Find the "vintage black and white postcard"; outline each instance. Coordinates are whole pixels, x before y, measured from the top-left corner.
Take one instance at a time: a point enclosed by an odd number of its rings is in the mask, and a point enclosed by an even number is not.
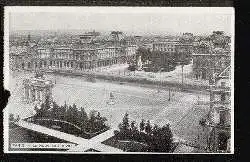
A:
[[[218,153],[229,154],[234,153],[234,61],[234,9],[230,7],[211,8],[169,7],[35,7],[5,7],[4,18],[4,86],[11,94],[7,106],[4,110],[4,153],[109,153],[113,154],[152,153],[185,154]]]

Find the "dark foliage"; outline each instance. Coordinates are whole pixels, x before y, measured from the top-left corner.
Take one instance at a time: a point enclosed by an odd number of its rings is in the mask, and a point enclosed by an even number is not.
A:
[[[71,133],[77,132],[82,133],[88,134],[92,136],[93,134],[107,130],[109,128],[106,124],[107,119],[105,117],[101,117],[100,113],[96,111],[91,111],[89,115],[89,118],[83,107],[78,108],[75,104],[71,105],[67,105],[66,103],[62,106],[57,105],[54,101],[50,107],[49,100],[46,99],[45,103],[41,104],[41,108],[39,110],[36,105],[35,107],[36,113],[33,117],[33,121],[49,127],[53,126],[51,122],[52,120],[54,126],[54,124],[62,128],[63,130],[68,131]],[[69,129],[71,126],[74,130],[70,131]],[[80,128],[80,132],[75,130],[75,129],[79,129]],[[55,121],[57,120],[61,121],[59,122]]]
[[[174,70],[178,63],[185,65],[189,64],[191,61],[191,51],[188,50],[190,49],[185,49],[185,51],[183,52],[171,52],[155,51],[151,51],[148,49],[143,48],[139,48],[136,53],[136,55],[137,59],[140,55],[141,57],[141,59],[144,65],[143,66],[144,71],[151,72],[155,72],[164,71],[168,72]],[[132,67],[132,64],[129,69],[130,71],[135,70],[134,66],[136,66],[136,63],[134,63]],[[145,62],[151,62],[149,63],[145,64],[147,63]]]
[[[139,125],[140,129],[139,131],[134,120],[129,125],[129,120],[127,112],[124,117],[122,122],[119,127],[120,129],[119,131],[115,131],[115,139],[118,140],[126,140],[138,142],[145,145],[148,145],[148,149],[143,151],[160,152],[168,152],[171,150],[173,141],[173,135],[170,128],[170,125],[168,124],[162,127],[160,127],[157,125],[152,126],[149,120],[145,125],[145,123],[143,119]]]

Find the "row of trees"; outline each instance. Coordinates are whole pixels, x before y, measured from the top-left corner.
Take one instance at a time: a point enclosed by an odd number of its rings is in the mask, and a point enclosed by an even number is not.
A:
[[[139,125],[139,129],[136,125],[136,121],[129,121],[128,113],[126,113],[122,121],[123,122],[119,124],[119,131],[115,132],[115,136],[117,140],[129,140],[143,143],[148,145],[148,151],[159,152],[168,152],[171,150],[173,141],[173,135],[171,131],[170,126],[171,125],[167,124],[162,127],[160,127],[157,125],[152,126],[152,125],[148,119],[147,123],[143,118]]]
[[[34,119],[39,118],[54,119],[61,120],[69,122],[78,126],[83,130],[87,132],[96,132],[109,128],[106,124],[107,119],[105,117],[101,117],[100,113],[96,111],[91,111],[88,115],[83,107],[77,108],[76,104],[70,105],[65,104],[61,106],[59,106],[56,102],[52,102],[52,107],[49,102],[47,97],[44,104],[43,102],[39,110],[36,105],[35,108],[36,114],[34,115]]]
[[[142,61],[144,65],[144,69],[146,69],[146,67],[149,71],[153,71],[156,72],[160,70],[165,71],[170,71],[174,70],[178,63],[185,65],[189,64],[191,60],[191,56],[189,52],[176,53],[171,52],[155,51],[151,51],[148,49],[146,49],[141,47],[137,50],[136,55],[136,61],[140,55],[141,57],[141,61]],[[132,65],[131,63],[131,66],[133,66],[137,63],[136,62],[135,60]],[[148,61],[148,65],[147,63]]]

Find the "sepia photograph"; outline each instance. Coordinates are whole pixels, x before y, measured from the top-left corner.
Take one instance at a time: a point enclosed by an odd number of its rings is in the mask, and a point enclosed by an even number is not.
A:
[[[4,111],[4,153],[59,153],[70,154],[74,153],[141,154],[234,154],[234,20],[234,7],[77,7],[48,7],[30,6],[16,7],[4,7],[4,88],[10,92],[8,103]]]

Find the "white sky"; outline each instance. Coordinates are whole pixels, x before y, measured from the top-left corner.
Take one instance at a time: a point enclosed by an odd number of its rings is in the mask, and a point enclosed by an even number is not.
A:
[[[10,30],[38,30],[77,29],[103,31],[118,30],[136,33],[154,33],[163,32],[178,33],[182,32],[203,33],[210,33],[215,30],[221,30],[227,33],[233,33],[232,26],[233,21],[232,16],[234,13],[232,8],[190,8],[166,8],[162,7],[158,8],[149,8],[139,7],[141,8],[125,7],[121,8],[117,7],[99,7],[101,8],[94,7],[60,8],[49,7],[51,8],[42,7],[38,8],[27,7],[25,8],[17,9],[13,8],[9,10],[9,20]]]

